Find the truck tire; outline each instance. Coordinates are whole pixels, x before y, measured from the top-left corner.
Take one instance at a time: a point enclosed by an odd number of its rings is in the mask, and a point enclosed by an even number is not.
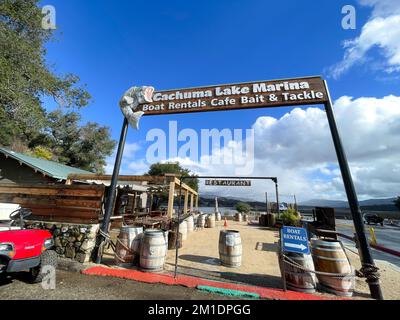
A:
[[[41,262],[39,266],[34,268],[30,269],[30,274],[31,282],[34,283],[39,283],[43,280],[47,273],[42,271],[45,266],[50,266],[56,269],[57,265],[57,254],[55,251],[51,250],[46,250],[48,251],[43,252],[41,256]]]

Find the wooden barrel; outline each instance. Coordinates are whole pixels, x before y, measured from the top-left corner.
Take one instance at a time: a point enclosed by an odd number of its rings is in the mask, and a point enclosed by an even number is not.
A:
[[[235,221],[242,222],[243,220],[242,214],[240,213],[236,213],[235,216]]]
[[[221,230],[219,240],[219,253],[221,264],[228,267],[236,268],[241,266],[242,254],[242,244],[240,235],[240,231],[230,230]]]
[[[311,255],[306,255],[298,253],[286,252],[285,251],[285,255],[293,261],[306,269],[311,271],[307,271],[295,266],[290,265],[286,261],[284,270],[282,269],[283,261],[280,261],[280,265],[281,273],[285,272],[284,274],[286,281],[287,288],[291,290],[299,292],[314,293],[316,290],[316,282],[317,284],[315,273],[311,272],[315,270],[314,265],[313,259]]]
[[[216,212],[215,215],[215,220],[217,221],[221,221],[222,219],[221,213],[220,212]]]
[[[261,216],[260,214],[259,221],[259,225],[262,226],[267,226],[267,215],[263,214]]]
[[[206,215],[202,214],[198,216],[197,223],[197,227],[199,228],[203,228],[205,227]]]
[[[352,296],[355,286],[355,282],[354,271],[347,257],[340,241],[328,240],[312,239],[312,254],[316,271],[338,274],[347,274],[348,276],[344,277],[332,275],[323,275],[317,274],[317,276],[320,286],[328,292],[341,296]]]
[[[206,223],[207,228],[214,228],[216,226],[215,215],[213,214],[211,214],[207,216]]]
[[[274,227],[276,222],[276,215],[272,213],[268,213],[266,216],[266,226],[270,227]]]
[[[124,226],[120,228],[120,232],[117,238],[116,248],[114,257],[116,264],[121,266],[125,265],[129,265],[133,264],[135,260],[139,257],[140,253],[140,247],[141,235],[143,232],[143,227],[134,227]]]
[[[163,270],[166,256],[167,252],[168,242],[168,233],[169,232],[155,229],[149,229],[144,232],[144,235],[142,241],[140,257],[140,267],[147,271],[153,272],[157,272]]]
[[[182,235],[182,239],[183,241],[187,240],[188,230],[188,226],[187,221],[182,221],[179,226],[179,233],[183,234]]]
[[[187,224],[187,229],[188,233],[193,232],[194,230],[194,220],[193,216],[189,216],[186,220]]]
[[[168,236],[168,248],[169,250],[174,249],[176,249],[176,231],[169,231]],[[182,239],[182,235],[183,234],[179,233],[178,246],[178,248],[182,248],[183,243]]]

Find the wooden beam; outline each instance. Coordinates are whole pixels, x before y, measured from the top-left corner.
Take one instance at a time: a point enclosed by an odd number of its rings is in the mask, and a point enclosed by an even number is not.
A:
[[[182,183],[182,189],[185,190],[190,191],[188,192],[196,195],[199,194],[193,189],[191,187],[184,183]],[[181,182],[176,176],[175,179],[175,183],[178,187],[178,189],[181,185]]]
[[[191,193],[190,206],[190,212],[193,212],[194,199],[194,195],[195,194]]]
[[[169,192],[168,201],[168,205],[167,214],[168,218],[172,218],[173,214],[174,199],[175,189],[175,182],[170,182]]]
[[[140,176],[130,175],[119,175],[118,178],[119,181],[134,182],[150,182],[156,184],[163,184],[167,182],[168,182],[168,178],[165,176],[148,176],[144,175]],[[110,175],[105,175],[85,174],[72,174],[68,176],[68,179],[73,180],[92,180],[107,181],[111,181],[112,176]]]
[[[104,186],[94,185],[73,185],[69,186],[65,185],[0,185],[0,194],[11,194],[16,195],[18,194],[42,196],[71,196],[94,197],[99,197],[103,196],[105,190]]]

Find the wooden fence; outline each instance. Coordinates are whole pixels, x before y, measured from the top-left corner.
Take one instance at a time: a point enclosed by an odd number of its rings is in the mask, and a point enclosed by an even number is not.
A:
[[[77,223],[98,223],[102,215],[105,187],[98,185],[4,185],[0,185],[0,203],[11,203],[20,205],[21,207],[28,208],[32,211],[32,215],[27,219],[36,220]]]

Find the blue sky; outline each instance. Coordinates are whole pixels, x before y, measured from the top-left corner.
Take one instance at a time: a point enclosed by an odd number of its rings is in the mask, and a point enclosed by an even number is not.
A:
[[[48,44],[48,61],[58,73],[72,72],[79,75],[93,97],[93,101],[82,112],[85,121],[95,121],[111,127],[113,138],[118,139],[122,118],[118,106],[118,102],[123,92],[133,85],[151,85],[159,90],[197,86],[315,75],[322,75],[328,79],[333,100],[347,95],[355,98],[368,97],[379,99],[389,95],[398,95],[399,81],[398,74],[380,71],[379,62],[383,53],[373,48],[364,57],[366,62],[352,67],[335,80],[328,69],[342,60],[344,55],[343,40],[359,38],[363,26],[373,18],[374,7],[361,5],[367,3],[373,4],[375,0],[345,1],[338,0],[270,1],[253,0],[243,1],[105,1],[52,0],[41,4],[51,4],[56,8],[58,29],[56,33],[58,40]],[[239,111],[148,117],[142,118],[140,131],[130,130],[127,142],[141,145],[132,158],[125,161],[125,170],[129,171],[127,166],[128,162],[144,158],[146,150],[146,133],[153,128],[167,129],[169,120],[177,120],[179,128],[192,128],[196,130],[208,128],[251,128],[260,117],[268,116],[279,119],[293,108],[278,108]],[[341,26],[343,5],[352,4],[357,8],[357,30],[344,30]],[[336,178],[321,174],[316,168],[303,174],[323,182]],[[314,194],[318,196],[339,198],[344,196],[341,189],[335,193]],[[391,196],[385,193],[380,195],[366,192],[365,196]],[[328,169],[336,166],[328,161],[323,161]],[[50,109],[55,106],[48,100],[45,106]],[[297,192],[288,188],[288,192]]]

